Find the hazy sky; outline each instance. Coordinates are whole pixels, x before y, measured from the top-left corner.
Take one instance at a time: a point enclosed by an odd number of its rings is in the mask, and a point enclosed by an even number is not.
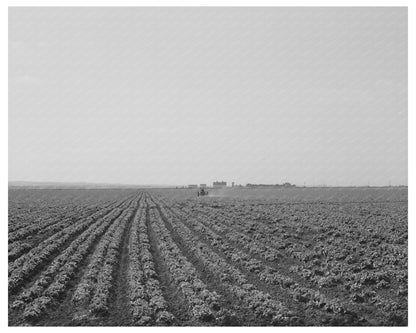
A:
[[[10,8],[9,13],[9,180],[46,181],[75,181],[153,184],[210,183],[216,179],[244,183],[279,183],[286,181],[298,184],[363,185],[407,184],[407,8]]]

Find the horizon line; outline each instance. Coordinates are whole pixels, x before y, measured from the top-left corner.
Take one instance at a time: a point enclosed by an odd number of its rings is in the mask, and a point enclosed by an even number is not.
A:
[[[130,186],[135,187],[174,187],[187,188],[188,185],[200,185],[198,184],[145,184],[123,183],[102,182],[80,181],[35,181],[13,180],[8,180],[8,186],[22,187],[31,185],[34,186],[38,185],[53,186],[54,184],[59,185],[82,185],[105,186],[110,186],[115,187],[119,186],[126,187]],[[285,182],[281,184],[267,183],[252,183],[248,182],[244,184],[246,185],[238,184],[233,187],[246,187],[248,183],[259,187],[263,186],[267,186],[282,185],[285,183],[289,183],[293,185],[298,188],[322,188],[326,187],[331,188],[349,188],[360,187],[367,188],[371,187],[375,188],[386,187],[408,187],[408,184],[400,184],[394,185],[390,184],[382,185],[372,185],[368,184],[354,185],[332,185],[324,184],[306,185],[306,182],[302,185],[293,184],[289,182]],[[226,188],[232,188],[232,186],[228,185],[227,184]]]

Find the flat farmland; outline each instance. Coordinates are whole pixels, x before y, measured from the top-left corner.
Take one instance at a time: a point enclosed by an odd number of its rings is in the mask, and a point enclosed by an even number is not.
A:
[[[408,321],[408,209],[407,188],[312,188],[264,189],[234,188],[209,190],[209,196],[197,197],[196,190],[176,189],[9,189],[8,262],[9,326],[70,326],[84,325],[125,326],[406,326]]]

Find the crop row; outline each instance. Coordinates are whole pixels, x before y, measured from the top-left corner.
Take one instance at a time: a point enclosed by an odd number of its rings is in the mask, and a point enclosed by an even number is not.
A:
[[[354,284],[360,283],[362,277],[358,274],[351,275],[348,279],[345,279],[345,272],[355,273],[367,268],[373,269],[372,260],[364,260],[364,257],[371,258],[371,256],[379,258],[384,257],[373,251],[368,250],[366,254],[361,250],[359,255],[351,244],[344,240],[340,233],[333,233],[333,236],[329,235],[322,241],[317,241],[313,247],[305,247],[305,245],[294,242],[282,241],[282,234],[270,233],[263,237],[268,229],[262,222],[258,222],[256,229],[252,236],[247,236],[247,227],[237,220],[233,220],[232,228],[227,218],[221,218],[216,216],[209,219],[216,222],[216,226],[224,226],[234,240],[240,243],[245,242],[250,245],[254,243],[250,253],[259,252],[263,257],[268,256],[272,258],[266,251],[258,251],[262,246],[258,243],[274,243],[270,247],[266,245],[269,251],[275,247],[286,252],[285,254],[296,260],[298,264],[293,267],[293,271],[320,288],[325,287],[334,287],[338,285],[345,285],[346,288]],[[390,278],[384,273],[378,275],[379,288],[388,287]],[[261,239],[262,242],[256,241],[254,238]],[[358,260],[362,262],[357,266]]]
[[[266,283],[277,286],[284,290],[295,300],[323,310],[330,313],[352,314],[347,304],[343,304],[339,299],[329,299],[319,291],[309,288],[300,285],[290,277],[281,273],[276,269],[268,265],[264,264],[250,255],[249,246],[250,243],[243,243],[243,247],[248,253],[240,250],[236,247],[229,240],[235,241],[236,237],[231,237],[225,232],[219,234],[213,231],[215,225],[215,221],[207,221],[201,222],[197,219],[188,218],[182,215],[181,220],[193,230],[194,230],[209,242],[209,244],[223,254],[228,259],[236,265],[241,267],[255,275],[257,279]],[[175,215],[171,214],[169,209],[164,209],[170,219],[174,219]],[[175,212],[176,215],[181,215],[179,212]]]
[[[33,207],[33,202],[17,203],[12,201],[14,199],[9,197],[9,222],[8,228],[9,234],[15,233],[17,231],[26,227],[54,219],[63,219],[72,214],[73,210],[79,208],[84,207],[84,205],[78,205],[78,206],[71,204],[71,209],[64,209],[60,206],[55,206],[49,205],[43,202],[43,204],[37,204]]]
[[[321,207],[307,207],[306,211],[301,208],[297,210],[297,216],[273,214],[266,219],[272,209],[264,210],[262,215],[247,211],[245,215],[249,221],[243,220],[223,210],[218,213],[210,208],[207,216],[206,209],[196,208],[201,214],[218,233],[221,229],[221,235],[231,236],[234,242],[252,244],[255,252],[249,250],[249,244],[246,248],[249,253],[256,254],[258,247],[256,243],[260,241],[273,248],[284,250],[286,256],[295,260],[290,270],[320,290],[327,290],[333,294],[339,295],[342,301],[351,312],[357,314],[371,307],[378,315],[379,323],[403,322],[407,320],[406,315],[398,315],[398,310],[407,309],[407,298],[399,295],[401,290],[406,290],[407,280],[407,252],[403,251],[403,247],[385,238],[380,227],[385,221],[375,221],[372,215],[365,221],[335,212],[332,214],[331,208]],[[322,213],[331,210],[331,219],[327,219]],[[395,216],[395,210],[388,210],[382,217],[387,214]],[[302,214],[308,213],[308,222],[305,221]],[[395,221],[396,229],[401,228],[401,223]],[[361,236],[356,230],[364,230]],[[264,250],[262,257],[269,255]],[[186,213],[191,210],[182,208]],[[394,283],[396,290],[392,288]]]
[[[116,203],[109,207],[105,208],[95,213],[80,223],[71,225],[56,233],[39,244],[39,245],[17,259],[9,267],[9,279],[8,284],[9,292],[13,292],[25,282],[27,278],[34,274],[37,269],[38,269],[49,260],[54,253],[61,251],[64,244],[72,239],[85,230],[99,218],[107,214],[113,209],[122,203]]]
[[[127,201],[120,207],[115,209],[106,216],[98,220],[94,223],[78,237],[57,257],[53,261],[43,273],[39,277],[31,287],[20,294],[13,304],[12,308],[24,308],[23,315],[24,319],[36,319],[43,313],[52,302],[61,296],[85,259],[91,249],[96,242],[105,232],[114,221],[123,211],[125,207],[131,201]]]
[[[206,244],[202,242],[198,236],[192,233],[192,231],[179,220],[173,218],[162,205],[158,207],[165,218],[165,222],[169,224],[181,239],[183,239],[189,251],[195,255],[203,264],[209,270],[221,280],[222,285],[232,293],[248,307],[253,310],[256,315],[263,320],[267,320],[268,324],[279,325],[286,325],[293,321],[293,313],[286,308],[281,302],[271,297],[270,294],[260,291],[248,281],[247,277],[238,269],[230,265],[222,258],[210,249]]]
[[[199,217],[191,220],[193,222],[195,229],[202,228],[204,232],[206,232],[210,239],[214,239],[218,237],[218,234],[222,235],[219,242],[221,246],[225,246],[229,249],[233,249],[236,247],[240,247],[247,253],[240,252],[235,256],[240,258],[242,257],[251,258],[253,255],[262,258],[263,260],[272,264],[277,263],[282,256],[281,252],[273,247],[267,245],[248,236],[242,232],[236,230],[212,218],[209,218],[204,215],[200,215]],[[295,282],[288,277],[282,278],[282,285],[295,285]],[[250,261],[244,261],[248,267],[249,271],[258,270],[254,267],[250,267],[250,262],[253,262],[256,267],[255,260],[250,258]],[[230,242],[231,246],[222,244],[224,237]],[[289,249],[287,254],[294,254],[293,257],[298,259],[297,254],[290,250]],[[317,272],[322,281],[323,272]],[[299,273],[299,270],[294,269],[292,272]],[[309,277],[302,274],[298,274],[304,278]],[[214,230],[216,234],[209,230],[210,229]],[[321,287],[321,286],[316,283],[317,287]],[[248,252],[251,256],[246,255]],[[221,251],[225,251],[223,247]],[[312,282],[316,282],[313,279]],[[272,269],[271,267],[267,269]]]
[[[92,213],[98,207],[104,207],[116,201],[122,200],[132,194],[131,190],[126,191],[108,190],[103,191],[91,190],[55,190],[45,189],[43,190],[38,189],[34,190],[9,190],[9,243],[15,239],[14,232],[21,229],[29,228],[35,227],[34,231],[42,232],[44,228],[39,228],[40,224],[44,225],[57,221],[61,221],[74,216],[74,213],[83,213],[89,211]],[[25,232],[25,235],[32,235]]]
[[[151,227],[154,231],[158,240],[158,248],[161,254],[164,259],[172,277],[179,289],[189,305],[193,317],[198,320],[205,321],[210,321],[214,320],[218,317],[219,303],[219,294],[209,291],[206,285],[200,279],[195,268],[182,253],[171,237],[170,233],[164,224],[154,205],[150,205],[149,212]]]
[[[41,225],[44,226],[49,224],[54,221],[58,221],[67,218],[74,213],[74,211],[66,212],[63,211],[59,212],[51,211],[47,211],[45,207],[44,209],[34,213],[30,211],[14,215],[13,218],[9,218],[9,233],[8,242],[11,243],[23,238],[31,234],[30,230],[37,231],[42,230],[38,227]],[[82,207],[77,207],[80,212]],[[75,210],[77,210],[75,206]]]
[[[42,223],[34,224],[19,230],[9,235],[9,255],[8,253],[9,262],[15,260],[34,246],[33,241],[26,241],[32,235],[45,235],[44,238],[48,235],[52,235],[61,230],[75,223],[92,215],[98,211],[106,208],[110,206],[110,203],[101,207],[96,207],[89,209],[78,211],[74,211],[70,216],[60,220],[55,218],[47,220]]]
[[[138,201],[134,200],[132,205],[125,209],[112,225],[108,229],[98,244],[93,254],[83,277],[72,297],[72,303],[78,310],[74,317],[81,318],[91,315],[106,315],[109,310],[109,305],[110,293],[113,286],[113,274],[119,258],[120,248],[124,234],[129,222],[133,217],[138,205]]]
[[[361,304],[382,309],[395,308],[394,303],[401,307],[407,307],[407,299],[402,297],[396,297],[395,293],[407,287],[407,251],[405,246],[398,244],[396,240],[406,234],[400,207],[379,208],[371,206],[371,214],[359,206],[355,207],[346,207],[345,210],[356,215],[342,214],[330,208],[309,208],[305,213],[300,208],[298,216],[289,218],[290,222],[286,222],[295,233],[283,233],[284,238],[308,240],[308,242],[286,242],[284,247],[285,253],[298,262],[290,269],[318,287],[334,290],[341,295],[349,292],[348,299],[354,304],[355,308],[360,309]],[[272,226],[260,219],[250,237],[277,243],[282,240],[282,233],[273,232]],[[238,219],[233,218],[231,223],[233,227],[241,230],[240,234],[247,230],[247,225],[242,224]],[[380,301],[387,292],[391,306],[386,306]],[[224,219],[218,218],[218,222],[230,225],[230,219]],[[389,236],[387,230],[392,230],[395,237]],[[330,215],[330,219],[323,217],[323,212]],[[308,212],[308,222],[303,216]],[[383,321],[386,316],[379,316]],[[385,225],[385,230],[381,229]],[[316,215],[313,214],[316,209]]]
[[[197,219],[205,223],[203,225],[208,225],[214,230],[218,233],[225,236],[228,240],[242,247],[246,251],[253,255],[261,256],[265,261],[274,262],[282,257],[281,251],[262,242],[255,239],[251,238],[245,233],[237,231],[218,221],[216,219],[210,218],[205,215],[200,214]],[[183,212],[190,215],[191,211],[189,208],[185,209],[183,207]]]
[[[15,242],[26,238],[31,235],[36,235],[42,233],[51,232],[59,229],[78,219],[91,214],[96,211],[98,207],[94,209],[86,210],[82,207],[78,207],[78,208],[72,211],[68,216],[64,218],[60,217],[52,217],[48,219],[44,219],[36,223],[30,224],[13,232],[9,233],[8,241],[11,245]]]
[[[47,210],[35,220],[31,212],[27,212],[25,220],[20,218],[18,222],[12,223],[9,227],[9,232],[8,241],[11,245],[16,242],[34,235],[46,234],[55,232],[61,229],[65,226],[78,220],[85,218],[100,209],[102,209],[110,206],[115,201],[110,201],[103,203],[96,203],[88,206],[84,205],[76,205],[72,204],[70,209],[67,208],[63,209],[58,206],[50,207],[47,206],[43,207],[41,211]],[[55,213],[51,213],[49,210],[56,211]]]
[[[155,268],[149,239],[146,221],[146,205],[145,200],[142,200],[139,208],[134,218],[130,233],[129,242],[129,262],[128,273],[129,295],[130,303],[132,308],[133,322],[137,325],[146,325],[150,324],[154,321],[159,324],[169,324],[174,320],[174,316],[169,312],[167,303],[163,296]]]

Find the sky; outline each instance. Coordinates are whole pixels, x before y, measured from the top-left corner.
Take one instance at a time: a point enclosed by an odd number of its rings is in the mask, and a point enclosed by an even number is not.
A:
[[[169,184],[174,185],[208,183],[218,180],[234,181],[238,184],[291,182],[300,185],[408,185],[407,155],[407,8],[300,8],[166,8],[96,8],[37,8],[11,7],[9,13],[9,181],[95,182],[134,184]]]

